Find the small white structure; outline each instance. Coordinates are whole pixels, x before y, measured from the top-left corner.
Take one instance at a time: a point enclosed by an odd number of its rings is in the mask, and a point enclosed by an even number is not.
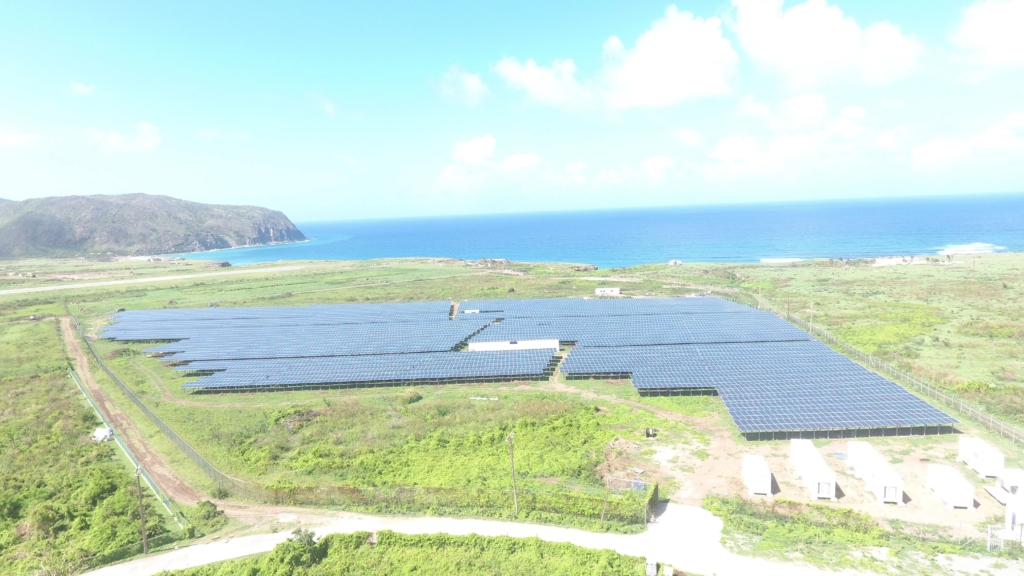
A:
[[[602,287],[594,289],[597,296],[616,296],[620,295],[620,287]]]
[[[900,476],[878,451],[867,442],[859,441],[849,441],[847,451],[848,461],[856,477],[865,481],[866,486],[876,497],[879,504],[894,503],[900,506],[904,506],[903,489],[903,482]]]
[[[559,340],[520,340],[520,341],[478,342],[472,342],[467,345],[470,352],[485,351],[498,351],[519,350],[542,349],[553,349],[557,350],[559,347]]]
[[[109,441],[113,439],[113,433],[111,429],[104,427],[100,427],[95,430],[92,436],[92,440],[98,442],[102,442]]]
[[[1004,468],[1002,472],[996,477],[996,484],[993,486],[986,486],[985,490],[1001,504],[1005,505],[1018,494],[1024,494],[1024,490],[1021,489],[1024,484],[1024,470],[1008,468]]]
[[[1004,527],[1006,536],[1020,542],[1024,533],[1024,493],[1019,493],[1011,496],[1006,504]]]
[[[997,477],[1003,471],[1005,464],[1004,455],[985,441],[979,438],[966,436],[961,436],[959,440],[958,455],[957,460],[964,463],[981,477]]]
[[[750,495],[760,494],[767,495],[772,495],[772,475],[764,457],[760,455],[745,454],[743,457],[743,464],[742,477]]]
[[[810,440],[802,439],[791,439],[791,445],[790,462],[796,473],[800,477],[810,494],[811,500],[827,498],[836,501],[836,479],[834,471],[830,469],[818,451]]]
[[[945,504],[947,509],[962,508],[973,509],[974,501],[974,486],[953,468],[947,465],[929,464],[927,468],[926,487],[932,490]]]

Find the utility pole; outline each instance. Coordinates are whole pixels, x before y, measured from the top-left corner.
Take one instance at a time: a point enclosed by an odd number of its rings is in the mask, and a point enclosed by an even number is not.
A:
[[[786,316],[787,320],[790,320],[790,297],[787,297],[786,312]]]
[[[139,506],[140,526],[143,544],[143,550],[144,554],[148,554],[148,544],[145,523],[145,517],[144,513],[142,492],[141,485],[141,466],[137,466],[136,473]]]
[[[514,460],[514,451],[513,444],[514,432],[511,432],[505,439],[509,444],[510,451],[511,471],[511,476],[514,500],[515,514],[517,517],[519,510],[517,492],[515,477]]]

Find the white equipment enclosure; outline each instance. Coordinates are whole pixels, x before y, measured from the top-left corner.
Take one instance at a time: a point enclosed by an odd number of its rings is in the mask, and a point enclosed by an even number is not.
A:
[[[544,349],[553,349],[557,350],[559,347],[559,340],[523,340],[508,342],[503,341],[493,342],[469,342],[468,347],[469,352],[486,351],[498,351],[521,350]]]
[[[953,468],[947,465],[929,464],[927,468],[927,488],[931,489],[945,504],[947,509],[962,508],[974,509],[974,486]]]
[[[760,494],[765,495],[772,495],[772,475],[764,457],[760,455],[755,455],[747,454],[743,456],[743,467],[742,474],[744,482],[750,495]]]
[[[847,452],[848,461],[853,469],[856,477],[864,481],[867,487],[876,497],[879,504],[893,503],[900,506],[904,505],[902,478],[876,449],[866,442],[860,441],[849,441]]]
[[[962,462],[977,473],[981,478],[988,477],[997,477],[1003,471],[1005,464],[1005,459],[1003,454],[986,442],[979,438],[966,436],[960,436],[957,461]]]
[[[791,439],[791,447],[790,462],[796,473],[800,477],[810,494],[811,500],[827,498],[836,501],[836,479],[834,471],[830,469],[818,451],[810,440],[802,439]]]

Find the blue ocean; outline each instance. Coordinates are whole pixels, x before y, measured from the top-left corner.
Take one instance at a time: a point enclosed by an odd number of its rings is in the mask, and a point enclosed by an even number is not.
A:
[[[904,255],[932,255],[1024,251],[1024,194],[870,200],[679,207],[590,211],[297,223],[310,242],[236,249],[181,255],[188,258],[223,259],[235,265],[286,260],[347,260],[400,257],[503,258],[518,261],[554,261],[592,264],[605,268],[678,260],[717,262],[765,262],[817,258],[867,258]]]

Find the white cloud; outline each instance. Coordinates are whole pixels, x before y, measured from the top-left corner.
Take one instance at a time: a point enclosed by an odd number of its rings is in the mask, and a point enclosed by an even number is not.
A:
[[[965,138],[937,138],[919,145],[913,152],[913,164],[915,168],[923,170],[938,170],[945,169],[972,158],[999,158],[1024,154],[1024,111],[1017,111],[1010,114],[1001,121],[981,132]]]
[[[665,156],[655,156],[644,160],[641,164],[641,169],[651,182],[658,183],[663,181],[666,177],[667,173],[675,164],[675,160]]]
[[[89,96],[93,94],[96,88],[95,86],[91,85],[87,85],[80,83],[75,82],[70,85],[70,89],[73,94],[83,96]]]
[[[540,165],[540,156],[534,153],[517,153],[506,156],[500,163],[494,161],[494,152],[497,142],[492,135],[488,134],[462,142],[455,142],[452,153],[452,162],[443,168],[437,179],[442,188],[451,189],[467,189],[496,177],[513,179],[521,177]]]
[[[541,103],[576,108],[599,106],[614,109],[666,106],[693,99],[730,93],[729,78],[734,74],[738,58],[729,41],[722,34],[719,18],[701,19],[670,5],[662,19],[657,20],[637,40],[633,48],[627,49],[618,37],[612,36],[603,45],[604,65],[591,80],[582,81],[577,78],[577,68],[572,59],[555,60],[551,66],[541,66],[531,59],[521,62],[513,57],[507,57],[495,64],[495,69],[508,85],[525,91],[531,100]]]
[[[901,126],[882,132],[877,139],[877,145],[881,148],[887,150],[893,150],[901,148],[903,146],[907,133],[907,128]]]
[[[761,119],[773,130],[801,130],[815,127],[821,124],[827,115],[828,108],[824,97],[819,94],[804,94],[785,101],[780,104],[778,113],[773,112],[770,107],[756,100],[751,94],[739,102],[738,110],[740,114]]]
[[[679,129],[674,131],[670,134],[672,138],[684,146],[689,147],[695,147],[701,145],[704,140],[700,133],[691,129]]]
[[[1024,0],[983,0],[974,3],[964,9],[958,26],[952,37],[953,43],[964,51],[969,62],[985,68],[1004,68],[1024,65]]]
[[[910,73],[924,49],[913,36],[902,34],[897,26],[886,22],[872,23],[864,30],[853,18],[844,16],[841,9],[822,0],[811,0],[784,10],[782,0],[732,0],[736,11],[736,32],[742,46],[753,59],[783,73],[793,86],[814,86],[835,78],[843,78],[854,72],[867,84],[884,84],[903,77]]]
[[[767,147],[762,147],[754,137],[745,135],[728,136],[719,140],[703,167],[704,176],[711,181],[731,180],[754,176],[793,176],[807,168],[817,167],[833,161],[846,161],[857,151],[858,139],[866,130],[862,122],[867,114],[863,108],[854,106],[844,107],[836,117],[828,118],[816,111],[812,113],[794,112],[776,114],[768,107],[749,98],[745,106],[750,114],[763,116],[779,133],[769,140]],[[789,129],[803,126],[803,131]]]
[[[457,65],[453,65],[442,75],[439,87],[440,94],[448,100],[473,106],[477,105],[488,92],[488,89],[478,74],[468,72]]]
[[[538,154],[534,153],[518,153],[507,156],[502,162],[502,166],[507,170],[528,170],[536,167],[539,163],[540,159]]]
[[[586,161],[578,161],[576,162],[570,163],[565,166],[565,170],[568,181],[577,184],[584,184],[588,181],[585,174],[587,167]]]
[[[496,139],[489,134],[481,137],[474,138],[466,142],[456,142],[454,148],[452,156],[455,161],[463,164],[472,165],[481,165],[486,163],[493,155],[494,148],[496,144]]]
[[[531,58],[522,63],[512,57],[505,57],[494,66],[499,75],[503,77],[508,85],[525,91],[530,99],[538,103],[576,107],[588,106],[592,97],[590,91],[579,84],[575,77],[576,67],[572,60],[557,60],[549,67],[539,65]]]
[[[324,95],[318,92],[312,92],[308,94],[310,98],[328,117],[335,117],[337,113],[334,103]]]
[[[32,147],[42,141],[43,137],[40,135],[17,132],[0,131],[0,148],[17,148]]]
[[[127,135],[117,132],[110,132],[94,131],[90,132],[90,138],[93,144],[105,152],[138,151],[149,151],[155,149],[161,141],[158,128],[143,121],[136,125],[136,135]]]

